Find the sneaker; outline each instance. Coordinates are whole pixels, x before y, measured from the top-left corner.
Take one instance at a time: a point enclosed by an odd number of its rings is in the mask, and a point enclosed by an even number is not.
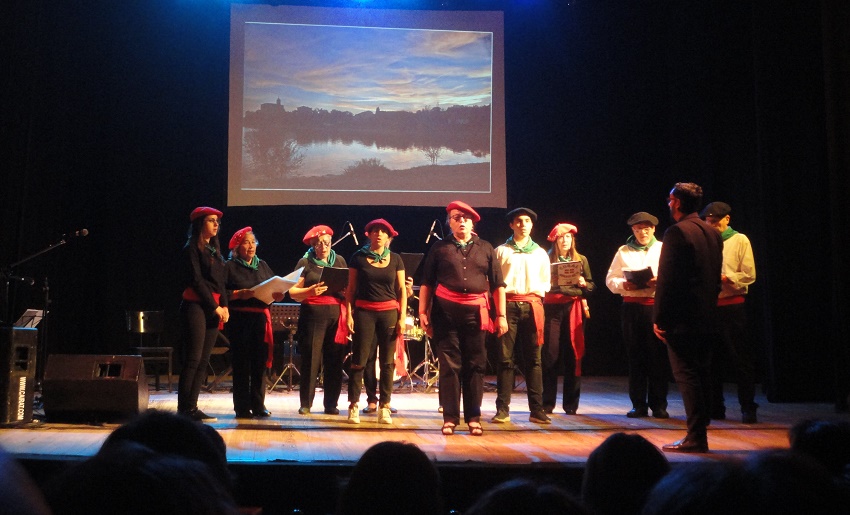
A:
[[[545,412],[539,411],[541,412],[535,412],[530,414],[529,421],[533,423],[542,424],[551,424],[551,420]]]
[[[385,406],[378,409],[378,417],[377,422],[380,424],[392,424],[391,411],[389,407]]]
[[[359,424],[360,420],[359,409],[357,404],[355,404],[348,409],[348,423],[355,424]]]
[[[503,410],[498,410],[496,414],[490,421],[494,423],[499,423],[501,424],[510,422],[510,416],[508,412]]]

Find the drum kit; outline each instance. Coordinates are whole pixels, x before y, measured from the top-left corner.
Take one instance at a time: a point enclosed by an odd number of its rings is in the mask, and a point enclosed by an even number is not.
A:
[[[430,345],[430,340],[424,330],[420,327],[418,318],[408,315],[405,320],[405,330],[403,334],[406,346],[410,342],[422,342],[424,347],[423,360],[415,366],[410,369],[409,377],[412,390],[419,386],[423,391],[428,392],[434,387],[438,380],[439,376],[439,370],[438,363]]]

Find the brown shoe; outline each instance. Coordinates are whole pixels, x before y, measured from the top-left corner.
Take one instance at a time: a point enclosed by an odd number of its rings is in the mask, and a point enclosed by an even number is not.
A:
[[[662,450],[666,452],[695,453],[705,453],[709,452],[707,438],[704,437],[700,438],[690,435],[672,444],[663,445]]]

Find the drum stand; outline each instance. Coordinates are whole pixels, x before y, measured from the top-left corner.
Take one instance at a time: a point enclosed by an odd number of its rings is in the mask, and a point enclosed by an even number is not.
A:
[[[438,363],[434,355],[430,344],[430,340],[428,336],[424,334],[423,338],[424,346],[424,360],[416,366],[410,374],[411,385],[414,378],[417,379],[424,385],[424,392],[428,392],[439,379],[439,368]]]
[[[268,390],[270,393],[283,379],[287,372],[289,375],[286,387],[288,391],[293,391],[293,374],[297,374],[300,379],[301,374],[293,362],[293,356],[296,342],[293,339],[294,329],[290,331],[288,339],[286,343],[289,347],[289,356],[288,361],[276,380]]]

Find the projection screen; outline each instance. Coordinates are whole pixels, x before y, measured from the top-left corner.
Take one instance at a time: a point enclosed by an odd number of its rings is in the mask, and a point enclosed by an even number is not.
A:
[[[480,207],[506,207],[505,164],[503,13],[486,11],[417,11],[233,4],[231,11],[231,54],[228,159],[228,205],[370,205],[441,206],[458,198]]]

